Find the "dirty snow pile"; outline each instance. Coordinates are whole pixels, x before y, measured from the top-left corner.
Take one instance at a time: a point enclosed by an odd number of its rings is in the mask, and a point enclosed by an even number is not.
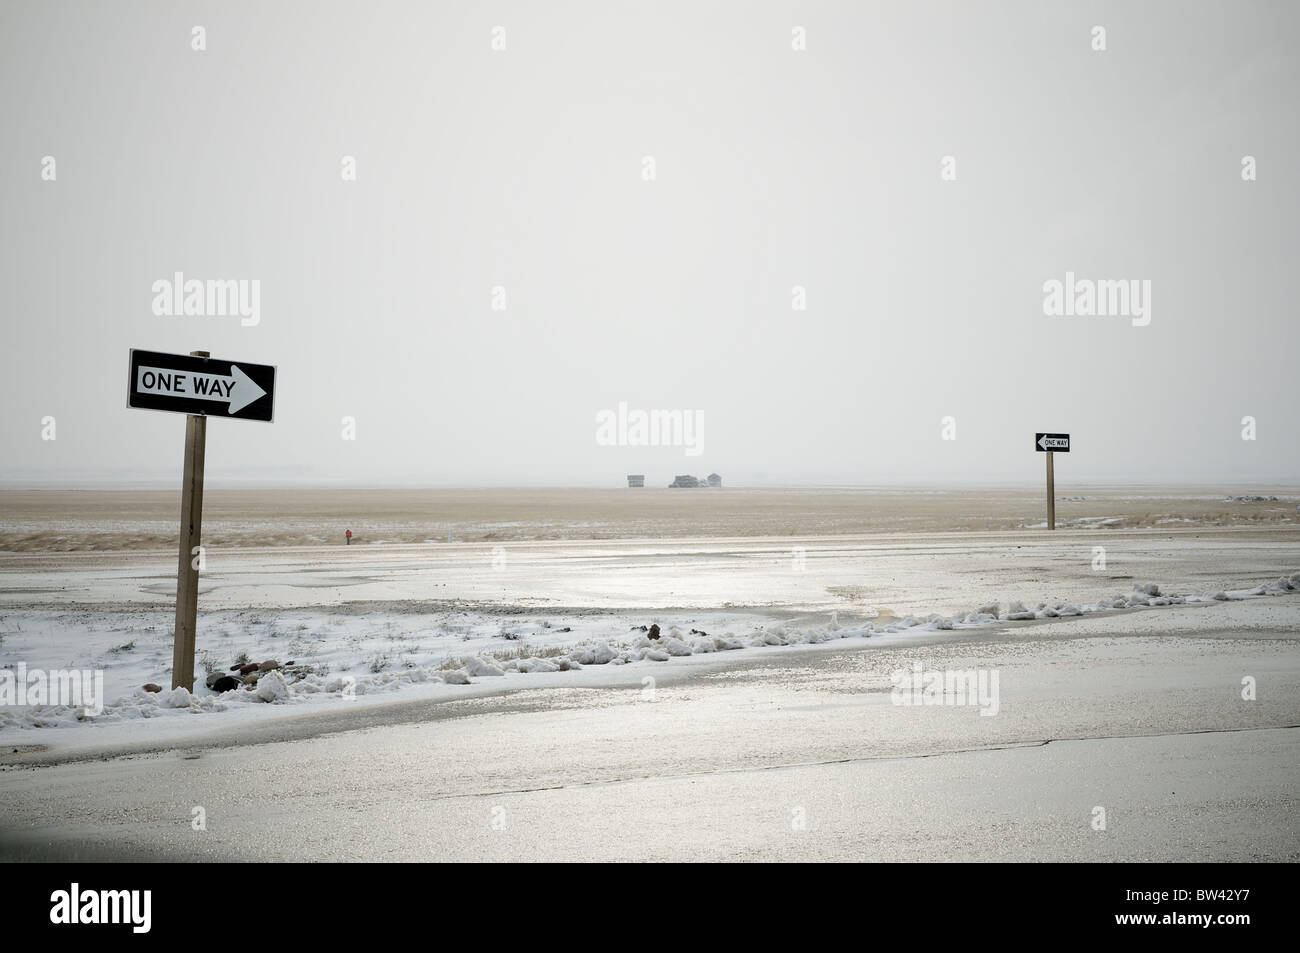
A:
[[[629,618],[612,613],[565,620],[503,625],[499,618],[461,613],[468,621],[433,621],[426,615],[336,616],[326,612],[281,614],[270,621],[241,612],[212,615],[206,625],[206,647],[198,655],[203,670],[193,688],[162,689],[171,661],[170,630],[163,619],[139,612],[125,620],[109,612],[87,619],[84,613],[10,615],[0,621],[0,696],[14,688],[17,667],[34,668],[33,658],[49,669],[97,670],[106,686],[100,711],[88,713],[84,705],[0,703],[0,733],[81,723],[114,723],[173,714],[263,710],[425,689],[423,697],[456,697],[458,687],[500,678],[502,685],[591,667],[641,665],[723,652],[825,643],[830,641],[1000,627],[1009,624],[1110,612],[1241,600],[1300,592],[1300,571],[1247,590],[1168,595],[1152,582],[1092,603],[1010,601],[989,603],[954,615],[888,616],[843,626],[832,613],[829,623],[817,625],[774,624],[760,616],[712,613],[709,633],[686,622],[628,626]],[[277,644],[295,654],[282,664],[274,658],[252,661],[249,652]],[[134,636],[129,643],[105,648],[126,631]]]

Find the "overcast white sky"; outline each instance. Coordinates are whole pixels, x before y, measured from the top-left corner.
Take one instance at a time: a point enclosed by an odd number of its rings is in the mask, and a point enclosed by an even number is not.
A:
[[[128,348],[189,352],[279,365],[275,423],[212,420],[207,444],[210,477],[259,481],[618,485],[629,471],[664,485],[677,473],[720,472],[733,483],[974,482],[1041,479],[1034,430],[1070,431],[1076,447],[1057,467],[1058,480],[1300,480],[1300,326],[1296,316],[1300,6],[1288,2],[998,3],[957,2],[35,3],[0,4],[0,301],[4,325],[0,481],[179,479],[184,417],[125,408]],[[188,277],[260,280],[260,319],[155,316],[152,283],[179,271]],[[702,411],[704,450],[598,446],[595,415],[623,401],[631,408]],[[1151,281],[1151,319],[1044,315],[1044,281],[1078,277]],[[356,156],[357,181],[342,180],[342,156]],[[356,417],[356,441],[341,440],[342,417]],[[1257,418],[1257,440],[1240,439],[1245,415]],[[955,157],[956,181],[940,179],[942,157]],[[1245,155],[1257,158],[1257,181],[1242,181]],[[492,310],[492,286],[505,287],[507,310]],[[206,51],[192,50],[193,26],[206,28]],[[806,288],[806,311],[792,309],[792,287]],[[55,157],[57,179],[42,180],[43,156]],[[57,440],[42,440],[43,417],[55,417]],[[955,417],[957,440],[942,440],[943,417]],[[1105,26],[1106,51],[1093,50],[1093,26]],[[792,50],[793,27],[806,29],[806,50]]]

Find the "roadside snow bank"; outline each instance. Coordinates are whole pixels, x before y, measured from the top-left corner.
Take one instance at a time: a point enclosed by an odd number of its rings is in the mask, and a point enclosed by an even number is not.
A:
[[[425,685],[439,697],[457,697],[457,688],[485,679],[501,679],[504,685],[537,675],[577,671],[589,666],[651,665],[689,656],[894,635],[1001,628],[1009,624],[1123,611],[1272,597],[1300,591],[1299,570],[1250,589],[1182,594],[1166,593],[1154,582],[1091,603],[1011,600],[986,604],[953,615],[887,616],[845,627],[833,616],[828,624],[799,626],[751,621],[719,634],[665,621],[663,627],[628,626],[620,615],[588,616],[561,626],[549,621],[504,626],[488,617],[429,630],[428,619],[386,617],[377,626],[372,619],[321,620],[285,613],[274,625],[297,634],[287,646],[302,661],[249,663],[249,650],[266,646],[266,622],[258,619],[227,627],[222,652],[230,658],[214,663],[212,648],[202,652],[212,685],[237,685],[236,690],[214,691],[199,677],[194,690],[148,691],[124,686],[167,681],[171,634],[161,626],[122,626],[115,616],[103,629],[108,645],[127,630],[136,637],[124,644],[86,652],[86,634],[102,622],[82,623],[82,633],[72,632],[77,615],[28,615],[17,630],[27,641],[21,646],[0,642],[0,734],[11,736],[26,729],[134,721],[175,715],[263,709],[386,695]],[[49,704],[15,705],[17,651],[29,667],[42,649],[46,668],[99,669],[111,674],[118,690],[108,690],[101,711],[92,713],[83,706]],[[152,642],[140,647],[135,642],[151,635]],[[622,622],[625,635],[610,634]],[[399,620],[414,628],[400,632]],[[734,621],[719,611],[723,624]]]

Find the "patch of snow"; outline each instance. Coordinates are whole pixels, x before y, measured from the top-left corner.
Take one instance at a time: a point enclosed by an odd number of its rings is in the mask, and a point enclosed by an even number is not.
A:
[[[291,697],[292,693],[284,678],[278,670],[271,670],[260,677],[252,694],[260,701],[267,703],[287,703]]]

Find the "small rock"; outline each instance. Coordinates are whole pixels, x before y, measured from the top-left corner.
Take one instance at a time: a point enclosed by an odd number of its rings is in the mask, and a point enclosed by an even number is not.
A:
[[[250,663],[239,667],[238,672],[241,676],[245,676],[251,673],[259,671],[260,667],[258,663]]]
[[[652,640],[657,640],[660,636],[660,627],[656,624],[652,624],[649,628],[648,633],[648,637]]]
[[[258,669],[262,672],[268,672],[279,668],[280,664],[277,660],[269,659],[259,663]]]
[[[230,677],[219,672],[215,672],[208,675],[206,679],[206,685],[209,689],[213,688],[215,683],[221,679]]]
[[[160,693],[162,690],[161,686],[154,683],[148,683],[143,686],[144,691],[152,693]]]
[[[214,682],[210,683],[208,687],[215,692],[220,693],[228,692],[236,689],[241,685],[241,681],[233,676],[226,675],[220,677]]]

